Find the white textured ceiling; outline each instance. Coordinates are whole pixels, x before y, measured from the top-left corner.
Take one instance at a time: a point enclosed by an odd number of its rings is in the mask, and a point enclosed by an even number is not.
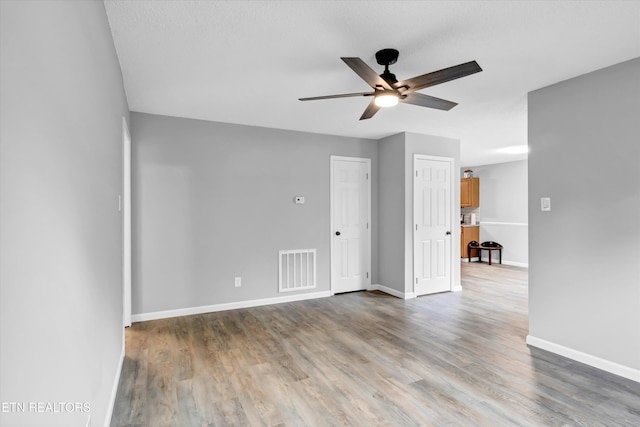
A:
[[[526,98],[529,91],[640,56],[640,1],[189,1],[105,0],[105,4],[121,66],[130,110],[148,113],[354,137],[378,138],[404,131],[461,139],[462,165],[469,166],[502,162],[524,158],[497,152],[502,147],[527,144]],[[481,65],[483,72],[426,89],[420,92],[460,103],[448,112],[403,104],[379,111],[371,120],[358,121],[370,99],[361,97],[301,102],[300,97],[367,91],[369,87],[339,59],[343,56],[358,56],[378,72],[384,71],[375,61],[374,53],[381,48],[398,48],[401,57],[390,69],[400,80],[473,60]]]

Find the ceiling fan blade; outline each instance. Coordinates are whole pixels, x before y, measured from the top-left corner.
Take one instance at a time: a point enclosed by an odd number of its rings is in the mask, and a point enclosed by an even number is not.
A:
[[[482,71],[482,69],[475,60],[470,62],[447,68],[437,71],[414,77],[394,84],[395,88],[408,87],[404,93],[410,93],[425,88],[437,85],[449,81],[470,75]]]
[[[452,108],[457,105],[457,103],[450,101],[434,97],[419,93],[413,92],[415,93],[409,93],[404,99],[400,99],[400,102],[421,106],[431,108],[448,111]]]
[[[357,57],[341,57],[342,60],[357,74],[374,89],[378,86],[380,86],[388,90],[393,90],[390,84],[381,77],[371,68],[363,61]]]
[[[343,98],[349,97],[366,96],[370,96],[374,95],[374,92],[360,92],[358,93],[339,94],[335,95],[321,96],[313,97],[299,98],[300,101],[320,100],[324,99]]]
[[[359,120],[363,120],[368,119],[374,116],[381,107],[377,106],[375,103],[375,98],[373,98],[363,113]]]

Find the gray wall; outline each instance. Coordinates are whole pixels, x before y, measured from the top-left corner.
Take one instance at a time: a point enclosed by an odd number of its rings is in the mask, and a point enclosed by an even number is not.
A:
[[[83,402],[89,403],[93,426],[104,424],[123,344],[122,311],[122,224],[117,202],[122,186],[122,117],[128,115],[121,74],[104,8],[103,2],[59,1],[1,1],[0,6],[0,91],[0,293],[0,401],[5,402]],[[0,425],[85,425],[89,414],[27,413],[0,413]]]
[[[529,94],[529,174],[530,278],[529,303],[531,336],[636,370],[640,369],[640,187],[640,58],[620,64],[534,91]],[[540,212],[540,199],[543,195],[551,197],[551,212]]]
[[[413,252],[413,164],[414,154],[420,154],[454,158],[453,172],[459,170],[460,145],[458,140],[435,136],[410,133],[402,133],[379,140],[379,180],[380,184],[379,205],[379,247],[380,263],[379,268],[380,280],[379,284],[408,295],[414,293]],[[459,227],[452,228],[452,281],[456,287],[460,285],[459,246]],[[459,203],[454,203],[453,221],[459,217]],[[459,185],[454,185],[453,200],[459,200]]]
[[[377,275],[377,144],[375,140],[349,138],[142,114],[132,113],[132,137],[134,149],[133,197],[134,223],[134,273],[133,314],[139,314],[283,296],[278,290],[278,250],[317,248],[317,288],[302,293],[330,291],[330,155],[371,158],[372,162],[372,283],[376,283]],[[306,196],[305,205],[295,205],[293,201],[295,195]],[[242,287],[234,288],[234,276],[242,276]]]
[[[379,183],[379,220],[377,225],[379,240],[379,284],[403,293],[405,292],[405,229],[404,219],[405,213],[405,172],[404,168],[405,146],[405,134],[401,133],[379,140],[379,169],[378,173]]]
[[[473,167],[474,175],[480,178],[480,241],[495,241],[500,243],[505,247],[502,254],[503,263],[522,266],[528,266],[528,175],[527,160],[517,161]],[[483,257],[488,257],[485,250]]]
[[[372,284],[380,284],[404,293],[413,293],[412,224],[413,153],[453,157],[455,171],[459,166],[459,141],[451,139],[417,134],[400,134],[376,141],[159,116],[133,112],[132,117],[132,135],[134,147],[134,273],[133,314],[141,314],[233,303],[284,296],[277,289],[277,254],[279,250],[313,248],[318,250],[318,288],[300,293],[330,291],[329,161],[331,155],[372,158]],[[294,205],[293,198],[298,194],[306,197],[306,205]],[[453,282],[459,285],[459,264],[454,262]],[[233,286],[234,276],[241,276],[243,281],[241,289]],[[453,245],[453,260],[459,258],[459,245]],[[460,198],[455,185],[454,199]]]

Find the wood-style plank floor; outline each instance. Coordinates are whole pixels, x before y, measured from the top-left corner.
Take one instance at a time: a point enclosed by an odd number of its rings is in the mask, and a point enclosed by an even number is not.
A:
[[[126,330],[126,354],[111,426],[483,426],[640,426],[640,384],[543,351],[527,347],[527,269],[477,263],[463,264],[463,292],[432,295],[404,301],[378,292],[358,292],[314,300],[138,323]]]

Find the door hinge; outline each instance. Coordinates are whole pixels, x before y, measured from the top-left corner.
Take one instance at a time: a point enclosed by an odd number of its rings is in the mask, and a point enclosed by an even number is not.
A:
[[[418,229],[418,224],[416,224],[415,226],[416,232]]]
[[[366,278],[369,278],[369,272],[366,273]]]
[[[418,279],[416,276],[415,283],[418,284]]]
[[[369,224],[367,221],[366,225],[366,229],[369,229]]]
[[[366,176],[367,181],[369,178],[369,174],[368,173],[365,174]]]

